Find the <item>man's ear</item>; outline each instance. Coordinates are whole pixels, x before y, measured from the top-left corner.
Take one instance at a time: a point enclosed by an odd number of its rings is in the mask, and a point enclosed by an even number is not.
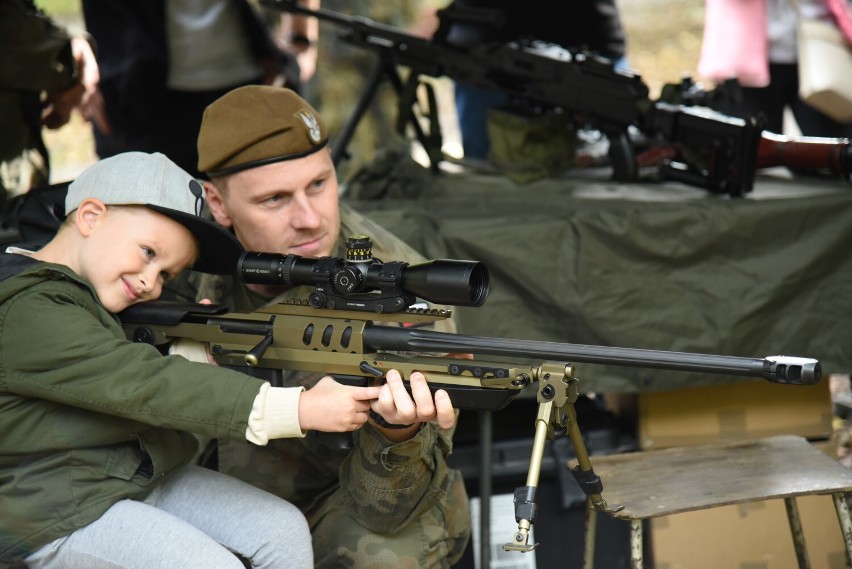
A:
[[[203,184],[205,192],[205,200],[210,211],[213,216],[215,221],[220,225],[227,228],[231,228],[233,224],[228,214],[225,205],[225,199],[223,196],[223,191],[210,181],[204,181]]]
[[[86,236],[90,235],[96,226],[103,221],[107,213],[107,204],[96,198],[86,198],[72,214],[74,217],[74,223],[81,235]]]

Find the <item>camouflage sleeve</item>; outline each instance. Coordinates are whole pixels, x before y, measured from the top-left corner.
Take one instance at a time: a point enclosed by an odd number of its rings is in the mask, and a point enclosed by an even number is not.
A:
[[[426,423],[415,437],[400,443],[391,443],[375,429],[368,425],[356,432],[356,443],[353,450],[341,466],[340,475],[340,490],[346,492],[353,507],[351,514],[357,522],[375,533],[388,534],[398,531],[446,498],[449,470],[445,460],[452,447],[452,429],[444,430],[432,423]]]

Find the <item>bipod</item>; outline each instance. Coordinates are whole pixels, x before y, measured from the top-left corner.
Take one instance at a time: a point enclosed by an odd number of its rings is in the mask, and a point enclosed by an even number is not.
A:
[[[511,542],[503,545],[505,551],[531,552],[538,544],[529,544],[529,533],[535,521],[538,507],[535,501],[535,495],[540,477],[545,441],[559,438],[567,434],[572,444],[578,463],[572,473],[595,511],[616,512],[622,510],[623,505],[610,508],[602,495],[603,487],[601,480],[594,472],[577,421],[575,403],[579,396],[579,380],[574,377],[574,369],[570,364],[546,362],[536,369],[539,388],[537,398],[539,406],[535,424],[535,434],[526,484],[514,490],[514,508],[518,528]]]

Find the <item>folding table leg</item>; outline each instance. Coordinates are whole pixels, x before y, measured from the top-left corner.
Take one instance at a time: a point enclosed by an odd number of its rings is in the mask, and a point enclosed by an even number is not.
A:
[[[797,505],[794,497],[786,497],[784,499],[789,525],[798,563],[799,569],[810,569],[810,565],[800,518]]]
[[[643,559],[643,538],[642,519],[631,519],[630,536],[631,564],[631,569],[642,569],[644,564]]]
[[[832,495],[842,532],[846,551],[846,555],[847,567],[852,567],[852,521],[850,521],[850,515],[845,493],[834,493]]]

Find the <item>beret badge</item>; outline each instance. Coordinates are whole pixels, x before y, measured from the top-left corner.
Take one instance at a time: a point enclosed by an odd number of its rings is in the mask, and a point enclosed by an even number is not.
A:
[[[307,129],[308,135],[314,143],[319,143],[321,139],[321,132],[319,124],[315,116],[310,112],[306,110],[301,110],[298,115]]]

